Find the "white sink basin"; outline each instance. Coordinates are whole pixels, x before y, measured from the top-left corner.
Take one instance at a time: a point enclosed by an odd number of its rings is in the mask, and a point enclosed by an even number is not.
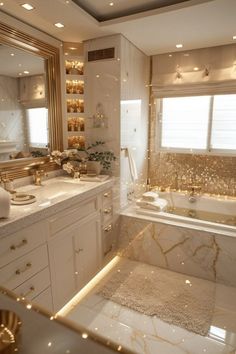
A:
[[[52,201],[60,199],[65,197],[66,195],[71,196],[77,194],[79,191],[84,189],[85,185],[85,183],[80,183],[78,180],[77,183],[70,182],[68,181],[59,181],[47,180],[49,181],[42,182],[42,186],[34,186],[32,185],[24,187],[21,188],[21,192],[22,192],[36,196],[37,200],[44,201],[42,200]]]

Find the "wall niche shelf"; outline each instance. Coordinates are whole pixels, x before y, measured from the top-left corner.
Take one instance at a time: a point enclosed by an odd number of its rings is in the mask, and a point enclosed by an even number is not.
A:
[[[67,56],[65,59],[65,95],[66,107],[67,129],[67,147],[70,148],[83,148],[85,145],[85,134],[86,126],[84,112],[84,59],[80,56]]]

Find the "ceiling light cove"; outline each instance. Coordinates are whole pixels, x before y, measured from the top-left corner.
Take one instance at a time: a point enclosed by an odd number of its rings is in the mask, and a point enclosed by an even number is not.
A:
[[[30,11],[34,9],[34,8],[31,4],[27,3],[25,3],[21,5],[25,10]]]
[[[178,49],[183,47],[183,44],[176,44],[176,48],[178,48]]]
[[[56,28],[61,28],[65,27],[62,23],[58,22],[59,23],[55,23],[54,26],[58,27]]]

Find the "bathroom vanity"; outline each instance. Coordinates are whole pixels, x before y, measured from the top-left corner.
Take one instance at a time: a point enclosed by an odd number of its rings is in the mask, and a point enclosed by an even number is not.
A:
[[[12,205],[9,219],[1,219],[0,224],[0,284],[20,296],[28,299],[51,311],[56,312],[78,292],[103,266],[105,257],[112,249],[112,180],[104,182],[83,182],[67,177],[56,177],[44,182],[42,186],[29,185],[18,189],[36,197],[36,202],[25,205]]]

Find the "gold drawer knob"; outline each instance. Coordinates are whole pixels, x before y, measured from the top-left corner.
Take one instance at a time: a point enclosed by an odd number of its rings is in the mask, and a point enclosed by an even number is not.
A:
[[[14,250],[18,249],[22,247],[28,243],[27,239],[23,239],[19,244],[15,245],[14,244],[10,246],[10,250]]]
[[[110,197],[110,192],[107,192],[102,195],[106,198]]]
[[[23,273],[28,270],[28,269],[32,267],[32,265],[29,261],[28,263],[26,263],[25,267],[21,269],[18,268],[15,272],[15,274],[19,275]]]
[[[109,208],[105,208],[104,211],[105,214],[110,214],[112,212],[112,208],[111,207]]]
[[[21,294],[21,297],[24,298],[28,296],[35,291],[35,287],[33,286],[31,286],[27,292],[23,294]]]

